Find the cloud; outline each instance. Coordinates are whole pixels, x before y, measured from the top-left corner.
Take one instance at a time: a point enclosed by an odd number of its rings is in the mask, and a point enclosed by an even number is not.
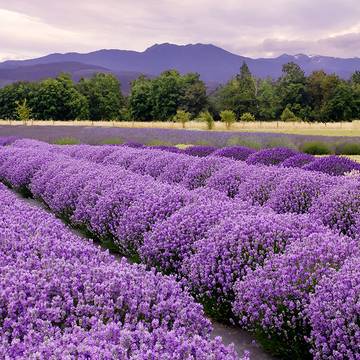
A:
[[[319,53],[346,57],[353,56],[360,56],[358,41],[360,30],[360,4],[358,0],[273,0],[266,3],[262,0],[247,1],[243,0],[181,0],[90,0],[65,0],[54,2],[43,0],[0,0],[0,39],[1,43],[0,56],[29,57],[53,52],[80,51],[84,52],[104,48],[116,48],[142,50],[155,43],[170,42],[182,44],[191,43],[213,43],[240,54],[250,56],[274,56],[285,52],[294,53]]]

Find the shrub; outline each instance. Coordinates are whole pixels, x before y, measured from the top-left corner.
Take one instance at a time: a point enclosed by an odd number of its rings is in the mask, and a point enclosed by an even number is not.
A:
[[[198,120],[206,123],[208,130],[212,130],[214,127],[214,121],[213,117],[210,113],[209,111],[204,111],[206,112],[201,112],[199,115]]]
[[[360,155],[360,144],[358,143],[344,143],[340,144],[337,144],[335,148],[335,153],[339,155]]]
[[[255,152],[256,151],[247,147],[239,146],[228,146],[230,147],[225,147],[221,149],[219,149],[212,153],[212,156],[216,156],[223,157],[231,158],[235,160],[242,160],[242,161],[246,160],[249,156]]]
[[[300,120],[287,106],[283,111],[280,117],[281,121],[287,122],[294,121],[298,121]]]
[[[272,149],[267,149],[261,150],[249,156],[246,161],[249,164],[278,165],[286,159],[297,154],[298,153],[294,150],[286,148],[270,148]]]
[[[262,144],[257,140],[253,138],[249,137],[231,137],[227,140],[226,144],[229,146],[233,146],[237,145],[246,147],[254,149],[260,149],[262,146]]]
[[[347,158],[334,155],[331,156],[323,157],[316,160],[303,166],[303,169],[323,172],[331,175],[338,176],[342,175],[353,170],[360,170],[360,164]]]
[[[256,121],[255,116],[252,114],[248,112],[246,112],[241,115],[240,120],[244,122],[252,122]]]
[[[290,157],[284,160],[281,164],[284,167],[300,168],[309,163],[315,160],[315,158],[314,156],[309,154],[302,153]]]
[[[73,145],[80,144],[80,140],[77,139],[73,137],[63,137],[61,138],[55,139],[54,144],[61,145]]]
[[[224,110],[220,112],[221,121],[225,123],[227,129],[230,129],[231,125],[236,122],[236,116],[234,112],[230,110]]]
[[[330,154],[333,152],[332,151],[328,145],[323,142],[317,141],[313,141],[311,142],[304,142],[301,147],[301,151],[308,154],[317,155],[325,155]]]
[[[191,146],[183,150],[183,153],[187,155],[195,156],[200,157],[205,157],[213,153],[217,150],[217,148],[212,146],[205,146],[207,145],[202,146],[198,145],[200,146]]]
[[[338,185],[320,196],[312,207],[310,211],[315,219],[319,219],[327,226],[339,233],[354,237],[358,235],[357,231],[357,221],[360,217],[360,184],[358,180],[350,180],[346,181],[341,179]]]
[[[349,256],[357,252],[357,245],[355,240],[335,235],[332,231],[319,227],[317,232],[304,237],[302,240],[293,242],[288,245],[284,254],[278,254],[268,259],[262,268],[258,267],[235,284],[236,299],[233,307],[234,311],[238,316],[242,325],[251,330],[256,332],[267,349],[282,358],[293,359],[304,359],[309,358],[309,346],[306,342],[306,338],[310,335],[310,323],[307,313],[310,297],[314,292],[316,286],[326,274],[331,274],[333,269],[339,268]]]
[[[186,123],[190,120],[191,113],[179,109],[174,116],[173,119],[176,122],[178,122],[182,124],[182,128],[186,129],[185,128]]]
[[[246,215],[240,214],[232,219],[225,219],[210,230],[206,236],[194,243],[193,254],[184,261],[182,271],[197,298],[203,301],[206,306],[211,306],[205,310],[221,319],[228,319],[231,314],[230,305],[234,298],[233,287],[236,280],[241,278],[251,269],[263,264],[265,259],[275,253],[283,252],[287,244],[308,235],[311,225],[307,218],[291,215],[282,215],[267,213],[265,209],[254,215]]]
[[[350,257],[339,271],[334,270],[320,281],[315,293],[311,298],[308,313],[311,325],[311,343],[314,349],[313,354],[315,360],[328,359],[356,359],[359,354],[360,334],[360,311],[359,307],[360,289],[360,258],[357,256]]]

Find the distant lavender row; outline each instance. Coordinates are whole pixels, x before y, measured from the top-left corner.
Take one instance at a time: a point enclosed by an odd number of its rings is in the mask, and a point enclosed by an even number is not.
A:
[[[332,276],[333,269],[339,269],[345,260],[359,250],[356,228],[359,224],[359,207],[354,205],[358,198],[359,189],[358,182],[354,180],[309,173],[298,169],[287,169],[252,166],[242,163],[231,162],[225,173],[222,168],[193,182],[195,191],[186,188],[157,182],[152,177],[135,174],[128,170],[133,164],[125,155],[122,167],[110,165],[95,165],[82,160],[71,160],[56,147],[40,145],[38,149],[7,148],[3,150],[0,159],[0,178],[16,186],[25,186],[57,213],[66,217],[75,224],[81,225],[100,238],[110,239],[125,253],[138,255],[146,263],[160,267],[164,271],[179,274],[210,312],[222,315],[231,313],[246,327],[257,332],[261,330],[269,337],[279,337],[289,345],[284,348],[307,353],[310,346],[316,354],[326,353],[340,359],[349,354],[356,354],[356,342],[352,331],[357,322],[344,325],[342,330],[351,339],[351,343],[333,344],[331,335],[327,337],[312,329],[312,321],[317,321],[317,316],[308,309],[313,294],[317,294],[316,285],[325,276]],[[260,205],[268,204],[279,213],[288,212],[302,213],[310,211],[310,215],[275,214],[267,205],[260,208],[240,200],[242,199]],[[346,233],[352,237],[339,237],[318,222],[319,218],[337,232]],[[339,322],[347,316],[359,318],[358,308],[352,307],[349,314],[339,315]],[[136,168],[146,169],[150,158],[142,157],[137,163]],[[343,199],[341,187],[350,185],[352,190]],[[216,189],[198,190],[205,185]],[[170,161],[168,174],[175,169]],[[128,149],[127,156],[133,154],[133,150]],[[205,165],[209,159],[202,159]],[[228,195],[236,200],[226,199]],[[218,190],[225,193],[222,197]],[[127,154],[122,148],[121,154]]]
[[[101,354],[101,359],[143,359],[149,356],[161,359],[238,359],[233,349],[224,347],[219,339],[210,340],[210,322],[204,318],[202,310],[174,280],[151,271],[147,271],[141,266],[129,264],[125,261],[119,262],[105,252],[72,234],[54,217],[19,200],[1,185],[0,192],[1,216],[0,220],[1,248],[0,254],[2,287],[0,294],[1,311],[0,316],[1,357],[14,359],[59,358],[96,359]]]
[[[114,140],[122,143],[131,142],[139,143],[149,145],[172,145],[181,144],[204,145],[219,147],[223,147],[231,145],[239,145],[246,146],[249,144],[255,145],[260,148],[282,146],[300,148],[303,143],[308,142],[316,142],[320,141],[329,145],[330,147],[338,143],[360,143],[360,137],[322,136],[317,136],[284,134],[229,131],[208,131],[169,129],[143,128],[94,127],[76,126],[21,126],[23,125],[12,126],[2,125],[0,128],[0,136],[16,136],[24,138],[31,138],[48,142],[53,144],[57,139],[68,137],[77,139],[80,143],[93,145],[102,144],[108,140]]]

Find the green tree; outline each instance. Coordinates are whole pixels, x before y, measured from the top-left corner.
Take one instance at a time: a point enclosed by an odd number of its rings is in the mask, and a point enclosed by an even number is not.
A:
[[[182,87],[180,73],[174,70],[170,70],[162,73],[159,77],[155,78],[152,82],[152,90],[151,94],[152,106],[152,118],[158,120],[167,120],[172,118],[176,113],[180,105],[180,100],[182,93]]]
[[[251,122],[256,121],[256,119],[254,115],[248,112],[241,114],[240,120],[244,122]]]
[[[256,113],[257,109],[256,92],[256,86],[255,81],[246,63],[244,62],[240,69],[240,73],[238,74],[225,85],[218,90],[214,100],[219,111],[227,109],[235,112],[237,119],[245,112]]]
[[[16,103],[17,107],[16,108],[18,120],[26,121],[30,119],[31,115],[31,111],[32,111],[27,102],[27,99],[24,99],[22,102],[18,101]]]
[[[326,103],[333,95],[336,88],[339,84],[340,80],[336,74],[329,75],[324,72],[325,71],[319,70],[321,71],[315,71],[307,78],[306,85],[306,90],[311,110],[310,118],[316,120],[323,120],[323,109]]]
[[[323,113],[323,118],[329,121],[337,121],[350,120],[355,118],[359,115],[360,111],[360,103],[359,99],[349,83],[342,81],[336,88],[333,95],[328,100],[324,105],[322,113]]]
[[[225,123],[227,129],[230,129],[232,124],[236,122],[236,115],[233,111],[229,110],[224,110],[220,112],[220,115],[221,121]]]
[[[275,119],[279,111],[279,99],[276,93],[276,88],[274,83],[269,79],[260,81],[257,94],[258,110],[258,115],[260,119],[268,120]]]
[[[6,86],[0,89],[0,118],[5,119],[18,119],[17,103],[23,101],[23,99],[28,99],[28,103],[31,103],[33,95],[38,85],[34,83],[22,82],[17,82]]]
[[[181,80],[181,94],[179,104],[180,108],[191,114],[193,118],[206,108],[207,104],[207,100],[206,87],[204,82],[200,80],[200,75],[196,73],[190,73],[183,76]]]
[[[153,107],[152,100],[153,85],[152,80],[142,75],[132,83],[131,90],[129,98],[129,109],[130,115],[133,120],[146,121],[150,121],[152,118]]]
[[[66,74],[62,74],[54,79],[46,79],[40,83],[31,100],[31,105],[33,110],[33,114],[36,119],[49,120],[47,119],[59,120],[86,119],[89,115],[87,99],[77,90],[70,76]]]
[[[351,77],[351,83],[353,84],[360,85],[360,70],[358,70],[354,72]]]
[[[280,99],[281,108],[284,109],[287,107],[294,112],[296,116],[304,117],[303,109],[305,109],[307,102],[305,85],[306,83],[306,78],[304,73],[300,66],[293,62],[289,62],[291,63],[284,64],[282,69],[283,75],[279,80],[278,91],[278,95]]]
[[[198,120],[206,123],[208,130],[212,130],[214,127],[214,121],[213,116],[208,112],[210,111],[204,111],[199,114]]]
[[[283,111],[280,117],[281,121],[286,121],[284,122],[291,121],[297,121],[300,119],[296,117],[296,115],[288,108],[290,107],[286,107]]]
[[[177,122],[181,123],[183,128],[185,128],[186,123],[190,120],[190,113],[183,110],[179,109],[175,115],[174,115],[173,119],[176,123]]]
[[[77,87],[81,94],[86,97],[89,105],[89,116],[90,120],[114,120],[119,119],[124,102],[119,81],[116,77],[111,74],[98,73],[88,79],[81,79]]]

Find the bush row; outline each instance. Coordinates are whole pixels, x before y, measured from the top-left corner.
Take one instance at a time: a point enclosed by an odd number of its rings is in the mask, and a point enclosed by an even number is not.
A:
[[[312,183],[306,183],[309,173],[301,170],[261,167],[239,163],[235,170],[233,161],[227,168],[231,180],[249,181],[244,189],[242,200],[238,191],[232,200],[217,190],[188,186],[161,183],[146,175],[135,174],[129,170],[134,162],[124,155],[120,166],[95,164],[84,160],[72,160],[55,148],[47,145],[50,152],[39,145],[38,149],[3,148],[0,158],[0,177],[11,184],[24,186],[56,212],[104,240],[110,240],[120,250],[166,272],[177,274],[212,315],[225,319],[232,318],[257,334],[264,344],[270,344],[274,353],[303,359],[312,352],[321,358],[322,354],[339,358],[355,356],[359,313],[355,303],[346,314],[337,314],[345,340],[339,344],[333,342],[334,335],[330,319],[323,329],[312,325],[318,321],[316,304],[319,285],[329,277],[334,277],[345,261],[358,252],[358,241],[352,225],[349,231],[342,231],[344,202],[341,198],[328,210],[338,214],[337,222],[328,224],[337,231],[347,233],[353,237],[339,236],[318,222],[324,212],[327,196],[337,196],[332,187],[338,188],[338,178],[325,175],[320,180],[315,176],[311,179],[319,189],[324,181],[324,190],[317,191],[313,198],[321,199],[317,205],[318,213],[311,211],[311,215],[276,214],[267,204],[261,208],[243,200],[257,200],[258,204],[264,205],[268,187],[289,180],[288,187],[283,187],[283,197],[301,178],[309,188]],[[119,159],[120,153],[124,154],[130,149],[120,149],[103,158]],[[223,173],[222,167],[200,183],[206,184]],[[136,163],[142,169],[150,164],[147,157]],[[358,208],[348,207],[355,220]],[[229,183],[226,177],[218,183],[228,188]],[[302,199],[301,185],[294,197]],[[256,184],[264,193],[252,190]],[[94,151],[89,158],[106,148]],[[349,203],[356,190],[347,197]],[[347,180],[355,185],[355,180]],[[173,160],[169,167],[175,166]],[[23,172],[31,176],[24,177]],[[301,200],[299,207],[303,209]]]
[[[189,294],[183,291],[175,280],[152,271],[148,271],[142,266],[129,264],[125,260],[119,261],[97,247],[73,234],[55,217],[20,200],[2,185],[0,191],[1,215],[0,219],[1,247],[0,256],[2,279],[0,326],[1,343],[0,348],[1,358],[22,359],[48,359],[52,358],[103,359],[143,359],[153,357],[164,359],[238,359],[233,348],[224,346],[219,339],[210,340],[211,325],[205,318],[201,306],[194,303]]]

